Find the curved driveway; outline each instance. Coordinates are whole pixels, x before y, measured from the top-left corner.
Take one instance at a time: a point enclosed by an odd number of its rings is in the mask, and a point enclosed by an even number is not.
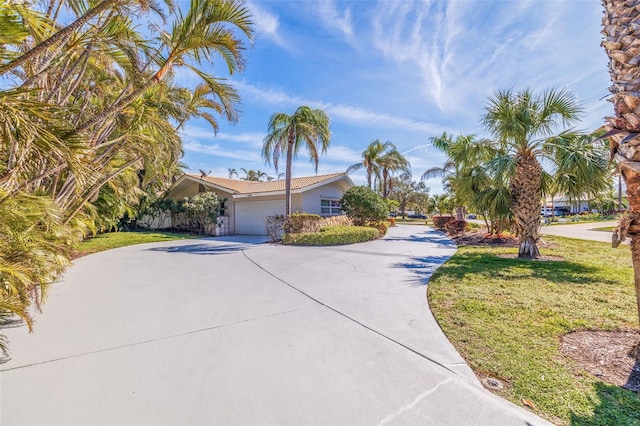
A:
[[[425,291],[430,274],[456,250],[449,239],[424,226],[397,226],[382,240],[349,246],[314,248],[261,244],[252,236],[178,241],[132,246],[95,254],[76,261],[63,280],[55,286],[32,335],[22,327],[3,330],[10,338],[13,359],[1,367],[0,423],[7,424],[395,424],[505,425],[546,424],[542,419],[484,390],[461,358],[440,331],[427,306]]]
[[[580,223],[574,223],[562,225],[558,225],[542,226],[540,230],[540,234],[545,235],[554,235],[569,238],[597,241],[611,244],[613,231],[606,232],[594,230],[594,228],[601,228],[606,227],[615,226],[619,223],[616,221],[608,221],[606,222]],[[628,245],[628,240],[626,242]]]

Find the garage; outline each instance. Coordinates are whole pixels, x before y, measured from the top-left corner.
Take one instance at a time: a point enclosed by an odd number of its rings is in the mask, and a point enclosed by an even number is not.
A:
[[[266,235],[264,219],[268,216],[279,215],[285,215],[285,209],[284,200],[271,200],[267,201],[259,201],[235,202],[235,234],[258,235]]]

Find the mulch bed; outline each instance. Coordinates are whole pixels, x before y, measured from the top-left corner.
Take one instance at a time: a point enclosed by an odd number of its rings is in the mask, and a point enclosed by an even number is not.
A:
[[[486,229],[481,229],[475,232],[467,232],[454,236],[449,236],[458,246],[495,246],[514,247],[518,247],[518,239],[508,235],[491,235],[486,233]]]
[[[588,372],[604,381],[640,394],[640,330],[599,331],[595,331],[580,331],[569,333],[561,338],[560,347],[561,354],[575,362],[577,368]]]

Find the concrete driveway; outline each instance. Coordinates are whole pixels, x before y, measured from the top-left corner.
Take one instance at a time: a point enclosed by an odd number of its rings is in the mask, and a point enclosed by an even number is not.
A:
[[[570,238],[587,240],[605,242],[611,244],[613,231],[609,232],[593,230],[595,228],[601,228],[606,227],[615,226],[619,223],[616,221],[610,221],[606,222],[582,223],[577,223],[562,225],[541,226],[540,235],[552,235]],[[628,244],[628,240],[624,243]]]
[[[32,335],[22,327],[3,330],[10,338],[13,359],[1,367],[0,424],[113,424],[369,424],[506,425],[547,424],[542,419],[484,390],[466,364],[445,338],[428,309],[425,293],[427,282],[433,271],[456,251],[449,239],[427,227],[397,226],[382,240],[349,246],[310,248],[263,244],[251,237],[175,241],[126,247],[78,259],[62,281],[55,286]]]

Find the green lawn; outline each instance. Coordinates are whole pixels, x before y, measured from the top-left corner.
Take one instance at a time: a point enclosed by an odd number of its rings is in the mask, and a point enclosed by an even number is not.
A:
[[[449,339],[479,375],[490,375],[506,380],[507,385],[500,395],[522,406],[522,398],[533,401],[536,413],[557,424],[588,425],[640,425],[640,395],[605,383],[580,370],[559,354],[559,340],[562,335],[573,330],[631,328],[638,328],[630,253],[623,248],[612,249],[608,244],[546,236],[547,247],[542,249],[542,255],[559,257],[563,260],[527,261],[499,256],[518,252],[515,248],[491,247],[461,247],[449,261],[437,270],[429,284],[428,294],[432,311]]]
[[[600,227],[592,228],[592,230],[601,231],[611,232],[615,230],[616,228],[616,226],[610,226],[608,227]]]
[[[78,247],[78,257],[102,251],[120,247],[144,243],[158,242],[197,237],[189,234],[177,233],[158,231],[141,231],[137,232],[116,232],[101,234],[80,243]]]

